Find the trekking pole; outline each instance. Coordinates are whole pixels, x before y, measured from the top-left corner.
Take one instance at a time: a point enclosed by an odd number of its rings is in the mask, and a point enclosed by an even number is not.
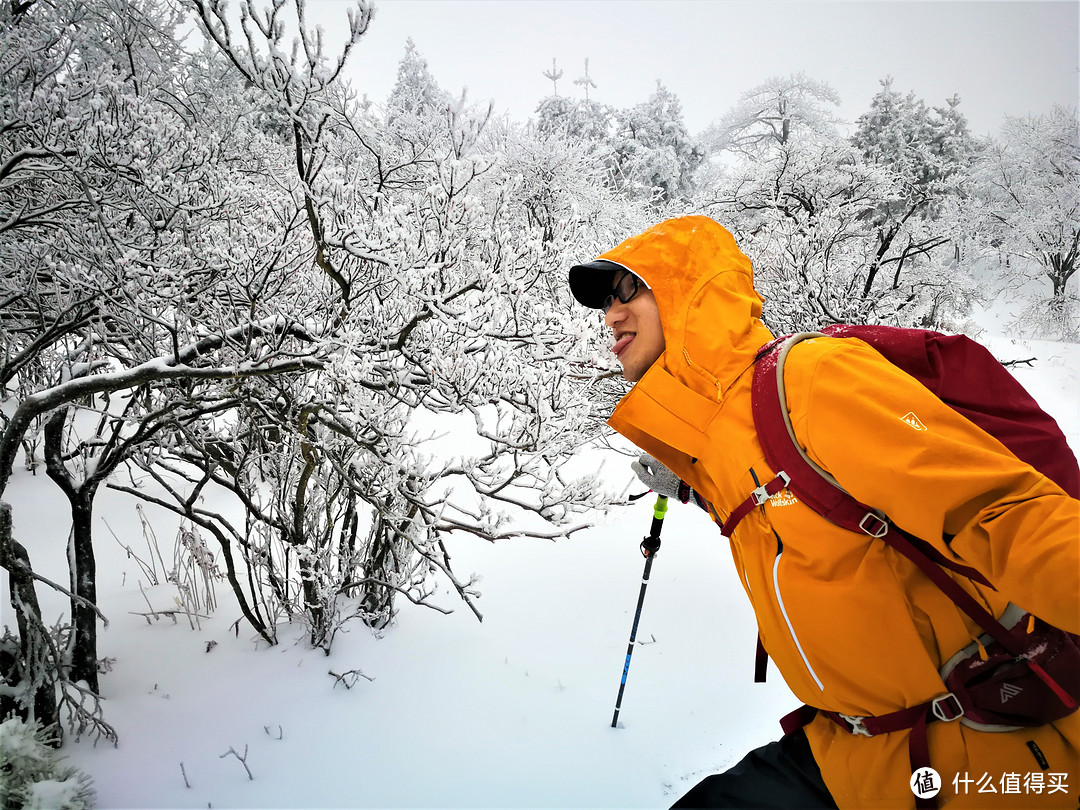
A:
[[[616,728],[635,642],[644,599],[654,559],[660,549],[660,534],[663,520],[669,504],[666,496],[658,496],[654,508],[654,512],[649,535],[645,537],[640,546],[641,551],[646,561],[626,656],[611,727]]]

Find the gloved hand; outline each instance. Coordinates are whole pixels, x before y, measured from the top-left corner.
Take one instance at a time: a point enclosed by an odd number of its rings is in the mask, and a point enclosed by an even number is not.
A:
[[[675,498],[685,503],[689,500],[689,487],[677,476],[661,463],[647,453],[641,453],[637,461],[631,463],[631,468],[641,481],[654,492],[658,495]]]

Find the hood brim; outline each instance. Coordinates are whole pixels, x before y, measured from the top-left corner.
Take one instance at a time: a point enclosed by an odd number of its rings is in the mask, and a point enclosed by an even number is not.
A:
[[[614,277],[621,269],[632,273],[629,268],[616,262],[603,259],[599,259],[571,267],[569,271],[569,283],[572,294],[578,302],[587,307],[601,310],[604,300],[612,293]]]

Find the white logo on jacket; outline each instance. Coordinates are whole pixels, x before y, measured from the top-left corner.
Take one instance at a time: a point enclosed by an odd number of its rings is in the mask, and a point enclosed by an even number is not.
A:
[[[789,490],[785,489],[769,498],[769,504],[774,507],[790,506],[799,503],[798,499]]]
[[[927,431],[928,429],[913,412],[909,412],[899,419],[917,431]]]

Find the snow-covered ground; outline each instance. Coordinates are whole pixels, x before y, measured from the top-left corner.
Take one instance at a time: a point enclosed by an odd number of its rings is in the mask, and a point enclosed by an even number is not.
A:
[[[765,686],[752,683],[755,637],[753,618],[721,535],[701,511],[673,504],[648,590],[618,729],[610,724],[644,564],[637,546],[650,523],[651,497],[615,513],[605,522],[559,543],[521,539],[492,545],[464,536],[450,545],[458,575],[482,574],[481,623],[447,591],[442,603],[457,610],[448,616],[401,601],[397,623],[377,637],[356,621],[336,640],[331,656],[306,648],[300,628],[283,628],[277,648],[258,643],[230,604],[224,582],[217,589],[223,605],[197,629],[167,619],[147,624],[140,582],[156,608],[172,607],[171,585],[149,588],[137,565],[111,538],[109,529],[138,550],[142,534],[133,503],[105,490],[97,503],[100,606],[111,622],[100,636],[100,654],[115,661],[102,680],[106,717],[120,734],[119,747],[84,740],[64,746],[71,763],[93,775],[102,808],[615,807],[666,807],[704,775],[732,764],[747,750],[779,735],[777,718],[797,704],[774,671]],[[1080,451],[1080,346],[1041,341],[1015,342],[987,333],[981,337],[1001,359],[1039,358],[1033,368],[1018,368],[1015,374],[1060,422],[1075,449]],[[52,483],[18,468],[10,490],[17,535],[27,545],[38,573],[65,582],[66,504]],[[177,523],[166,515],[155,528],[164,554],[171,553]],[[54,619],[67,605],[41,588],[47,611]],[[330,674],[352,670],[365,674],[348,689]]]
[[[665,522],[663,547],[654,564],[618,728],[610,726],[644,563],[637,547],[651,520],[649,497],[605,524],[558,543],[527,540],[490,544],[464,537],[450,547],[458,572],[482,574],[481,623],[461,605],[449,617],[402,601],[397,623],[378,638],[357,621],[337,638],[330,657],[306,647],[301,629],[283,629],[277,649],[258,642],[243,624],[238,638],[230,627],[240,614],[227,606],[225,585],[217,587],[223,606],[196,631],[184,619],[147,624],[140,580],[155,608],[172,608],[172,586],[148,588],[135,561],[126,559],[103,525],[99,569],[100,605],[111,621],[100,637],[100,654],[116,660],[102,680],[108,721],[120,732],[120,747],[84,741],[66,748],[73,763],[94,776],[101,807],[648,807],[668,804],[698,776],[726,764],[779,731],[775,720],[794,703],[779,678],[764,687],[752,684],[755,626],[723,540],[703,512],[674,507]],[[20,471],[12,491],[16,524],[42,574],[63,580],[62,559],[33,539],[62,539],[65,506],[47,482]],[[141,535],[133,506],[113,493],[103,491],[97,512],[138,551]],[[368,675],[348,690],[330,675],[356,669]],[[244,754],[254,779],[249,776],[230,748]],[[163,552],[173,536],[158,528]],[[448,590],[442,603],[456,606]]]

